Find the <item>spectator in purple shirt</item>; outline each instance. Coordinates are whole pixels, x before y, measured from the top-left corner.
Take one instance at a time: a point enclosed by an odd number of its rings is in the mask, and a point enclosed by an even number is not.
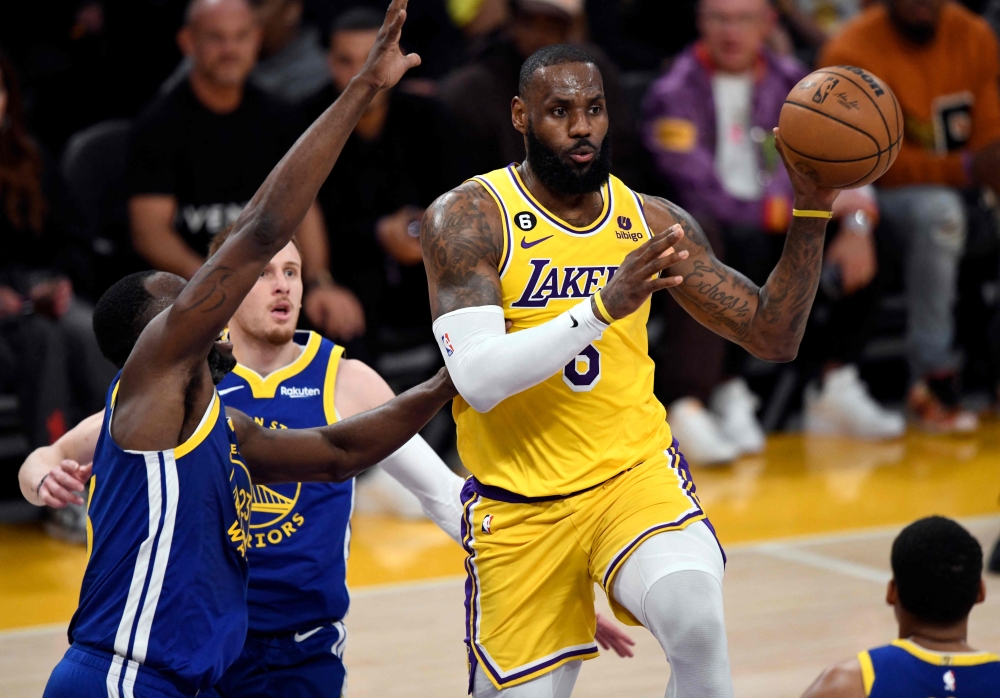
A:
[[[652,154],[658,173],[675,187],[681,204],[700,220],[714,246],[730,264],[758,282],[765,281],[780,253],[791,210],[791,185],[776,153],[773,134],[786,94],[809,71],[795,60],[769,52],[764,45],[775,24],[774,13],[767,0],[701,0],[697,11],[701,39],[685,51],[651,87],[644,106],[643,140]],[[876,272],[875,246],[871,234],[878,211],[871,191],[861,190],[840,196],[836,213],[842,222],[827,251],[830,294],[843,297],[827,326],[813,333],[820,356],[809,356],[809,334],[800,356],[825,376],[806,393],[806,420],[809,430],[875,437],[897,436],[903,429],[902,417],[885,412],[868,394],[851,362],[865,336],[858,330],[858,308],[875,305],[860,291],[871,284]],[[724,380],[724,375],[738,376],[744,355],[732,352],[727,361],[725,344],[667,302],[668,333],[659,350],[671,358],[657,375],[659,396],[670,408],[671,425],[691,458],[707,463],[729,461],[741,453],[760,451],[765,440],[755,413],[758,402],[741,377]],[[851,322],[843,332],[837,322]]]

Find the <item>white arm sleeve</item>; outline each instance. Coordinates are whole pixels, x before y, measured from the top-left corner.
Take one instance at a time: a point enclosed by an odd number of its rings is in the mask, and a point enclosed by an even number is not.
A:
[[[591,308],[591,299],[587,299],[570,310],[541,325],[506,335],[503,311],[499,306],[479,306],[460,309],[441,316],[432,325],[452,380],[461,396],[478,412],[487,412],[503,400],[538,384],[560,371],[590,343],[599,338],[608,325],[598,319]]]
[[[417,497],[424,513],[456,542],[461,543],[460,529],[463,512],[461,501],[461,491],[465,481],[453,473],[421,436],[417,435],[380,463],[382,469]]]

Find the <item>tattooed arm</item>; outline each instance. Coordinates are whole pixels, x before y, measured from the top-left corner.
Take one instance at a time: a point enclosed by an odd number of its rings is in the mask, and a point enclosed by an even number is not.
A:
[[[502,223],[497,205],[481,184],[469,181],[438,198],[426,211],[421,226],[421,243],[427,275],[433,321],[443,315],[462,308],[489,305],[499,306],[502,301],[498,267],[502,251]]]
[[[778,362],[791,361],[797,354],[819,283],[827,219],[794,217],[788,231],[782,256],[763,287],[758,287],[745,276],[718,261],[702,230],[687,211],[663,199],[646,197],[645,211],[648,223],[655,231],[680,223],[686,234],[677,247],[690,253],[688,258],[672,266],[671,272],[684,277],[684,282],[670,291],[683,308],[703,325],[739,345],[761,359]],[[819,188],[787,166],[796,194],[795,209],[830,211],[838,191]]]

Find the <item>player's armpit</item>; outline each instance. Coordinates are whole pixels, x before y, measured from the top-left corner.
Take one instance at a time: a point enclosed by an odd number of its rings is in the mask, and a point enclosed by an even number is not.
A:
[[[858,662],[855,658],[827,668],[805,692],[801,698],[865,698],[865,691],[861,668]]]
[[[469,181],[440,197],[426,210],[421,227],[421,243],[428,282],[432,313],[432,319],[461,308],[501,304],[502,298],[498,268],[503,246],[503,228],[498,205],[481,184]]]
[[[241,453],[256,482],[321,481],[344,481],[385,459],[408,441],[457,393],[446,371],[442,369],[435,377],[407,391],[378,407],[325,427],[309,429],[274,430],[264,429],[236,410],[226,411],[233,421]]]

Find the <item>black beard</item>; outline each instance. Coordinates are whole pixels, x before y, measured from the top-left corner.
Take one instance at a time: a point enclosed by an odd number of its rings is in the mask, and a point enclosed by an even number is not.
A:
[[[237,364],[236,359],[231,355],[225,355],[213,344],[208,357],[208,362],[213,383],[216,387],[225,377],[229,373],[234,369]]]
[[[599,191],[609,176],[611,167],[610,134],[606,135],[596,152],[596,156],[585,170],[579,170],[565,162],[559,154],[540,140],[529,123],[526,143],[527,159],[534,175],[548,188],[555,192],[566,195],[578,195]]]

